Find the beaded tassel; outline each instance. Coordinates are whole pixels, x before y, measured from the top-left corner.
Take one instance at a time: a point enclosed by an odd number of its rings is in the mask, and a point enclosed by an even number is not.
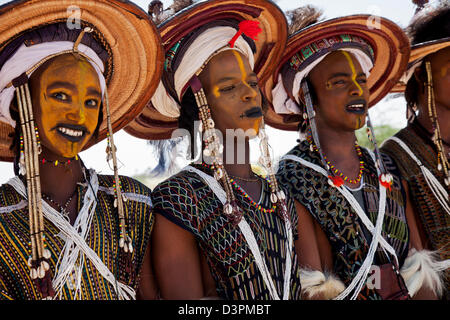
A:
[[[439,122],[437,116],[434,93],[431,64],[429,61],[426,61],[425,64],[427,75],[427,90],[428,114],[432,124],[433,128],[433,134],[432,139],[437,149],[438,153],[438,167],[437,165],[438,171],[444,171],[444,182],[446,186],[450,186],[450,173],[449,162],[445,153],[440,128]]]
[[[214,171],[214,178],[222,184],[227,196],[227,200],[224,206],[224,212],[234,225],[238,225],[242,217],[241,211],[237,204],[229,177],[223,165],[222,155],[223,151],[223,146],[220,142],[219,138],[216,133],[215,124],[211,116],[205,93],[197,76],[193,76],[190,82],[199,110],[199,116],[201,123],[199,129],[203,134],[203,140],[204,146],[203,155],[207,158],[212,158],[212,168]]]
[[[303,80],[302,84],[302,88],[304,95],[305,99],[306,113],[304,113],[304,118],[309,120],[309,124],[311,132],[313,143],[310,144],[310,148],[311,152],[315,151],[313,145],[315,145],[318,151],[323,167],[327,170],[328,182],[331,186],[338,187],[343,186],[344,182],[343,178],[334,174],[330,171],[330,167],[327,163],[321,150],[315,119],[315,113],[313,109],[313,105],[311,97],[309,92],[309,88],[307,82]]]
[[[273,168],[273,164],[272,160],[270,156],[269,148],[268,137],[265,131],[265,125],[264,120],[262,120],[260,130],[259,128],[258,136],[260,140],[260,146],[261,156],[259,160],[259,164],[263,166],[267,173],[269,183],[271,190],[271,202],[279,208],[279,212],[281,217],[286,221],[289,219],[286,203],[285,204],[286,197],[285,193],[279,187],[275,175]]]
[[[370,118],[369,113],[367,113],[367,130],[369,139],[373,145],[374,146],[375,160],[376,158],[375,164],[376,166],[379,170],[381,172],[379,176],[379,181],[381,185],[390,191],[393,183],[393,177],[387,170],[382,160],[380,152],[377,144],[373,127]]]
[[[121,186],[121,182],[118,174],[118,170],[116,153],[117,149],[114,143],[113,135],[113,131],[111,123],[110,111],[108,98],[107,89],[105,88],[104,100],[107,117],[107,125],[108,129],[107,140],[108,145],[107,148],[107,161],[111,158],[113,162],[114,180],[113,184],[114,192],[114,207],[118,207],[119,219],[119,226],[120,230],[119,239],[119,247],[123,249],[125,253],[130,253],[131,255],[133,251],[133,247],[131,238],[128,234],[126,228],[127,227],[125,218],[123,202],[127,201],[126,197],[122,194]]]
[[[21,147],[21,156],[25,169],[25,174],[27,182],[27,188],[30,228],[30,235],[31,239],[30,244],[31,248],[28,263],[30,270],[30,276],[36,283],[43,297],[54,296],[54,292],[51,281],[51,274],[49,260],[51,256],[50,252],[47,248],[44,232],[44,225],[39,174],[39,164],[38,155],[41,150],[38,140],[39,136],[35,127],[30,93],[28,83],[16,85],[15,84],[22,132]]]

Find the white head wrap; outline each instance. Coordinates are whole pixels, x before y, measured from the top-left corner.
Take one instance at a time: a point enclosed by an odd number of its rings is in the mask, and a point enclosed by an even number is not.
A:
[[[54,54],[73,49],[74,42],[66,41],[55,41],[53,42],[47,42],[34,45],[28,47],[24,44],[13,54],[3,66],[0,71],[0,122],[6,122],[15,128],[15,122],[11,117],[9,109],[14,96],[15,88],[12,86],[5,88],[10,82],[25,72],[29,70],[42,60],[47,57]],[[79,44],[77,50],[91,59],[87,59],[97,72],[103,95],[106,85],[106,81],[103,75],[104,67],[103,62],[93,50],[84,44]]]
[[[296,73],[293,84],[292,95],[295,99],[295,102],[290,99],[284,87],[281,75],[279,73],[277,84],[272,91],[274,109],[277,114],[300,114],[299,101],[299,93],[302,80],[307,77],[311,70],[321,62],[330,52],[317,59],[305,68]],[[369,77],[373,64],[371,58],[361,50],[352,48],[344,48],[339,50],[347,51],[355,56],[367,77]]]
[[[212,58],[213,54],[217,54],[223,51],[230,50],[237,50],[248,58],[250,66],[253,70],[254,64],[254,56],[250,46],[240,35],[234,44],[234,48],[230,48],[227,44],[238,31],[231,27],[214,27],[206,30],[195,39],[186,51],[174,75],[174,84],[177,95],[179,99],[183,89],[188,82],[207,61]],[[176,118],[180,116],[180,106],[167,92],[161,80],[159,85],[151,100],[154,107],[162,114],[169,117]]]

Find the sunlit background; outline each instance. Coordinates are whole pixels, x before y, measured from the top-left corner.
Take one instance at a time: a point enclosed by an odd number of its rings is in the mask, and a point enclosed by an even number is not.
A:
[[[346,15],[357,14],[371,14],[383,16],[397,23],[402,27],[406,27],[414,14],[415,6],[411,0],[321,0],[308,1],[290,0],[275,1],[283,11],[290,10],[306,4],[312,4],[323,10],[325,18],[333,18]],[[114,135],[115,143],[118,149],[118,157],[121,163],[120,174],[134,177],[153,188],[161,179],[148,179],[148,173],[156,166],[156,151],[144,140],[135,138],[121,130]],[[403,96],[388,95],[369,111],[373,124],[376,128],[376,135],[378,140],[382,140],[393,134],[406,125],[405,111],[406,105]],[[296,132],[286,132],[268,127],[269,142],[274,152],[274,157],[278,158],[295,146],[298,136]],[[79,154],[86,165],[95,169],[102,174],[112,174],[111,170],[106,162],[106,142],[104,141]],[[0,162],[0,184],[5,183],[14,175],[11,163]],[[251,143],[251,161],[256,162],[259,156],[256,141]],[[146,11],[151,0],[135,0],[134,2]],[[364,128],[357,133],[360,143],[365,144]],[[170,6],[173,0],[163,0],[164,6]],[[9,1],[0,0],[0,4],[4,4]]]

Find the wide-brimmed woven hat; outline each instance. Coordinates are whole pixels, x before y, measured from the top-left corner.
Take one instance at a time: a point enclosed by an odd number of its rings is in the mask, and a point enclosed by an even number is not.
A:
[[[66,22],[71,23],[70,30],[79,21],[82,29],[87,26],[93,28],[91,43],[93,38],[96,45],[106,52],[108,58],[106,64],[104,73],[106,78],[113,131],[117,131],[129,123],[145,106],[150,100],[159,82],[162,71],[164,55],[160,37],[148,14],[129,1],[117,0],[21,0],[8,3],[0,7],[0,54],[6,49],[11,50],[11,43],[21,38],[27,39],[26,35],[34,30],[39,30]],[[0,160],[10,161],[15,157],[9,149],[12,141],[11,134],[15,129],[10,125],[0,122]],[[104,114],[104,120],[100,127],[98,137],[95,141],[91,138],[85,149],[106,137],[107,133],[106,111]],[[55,34],[55,39],[42,41],[58,41],[58,34]],[[82,43],[88,37],[84,36]]]
[[[347,38],[358,37],[370,45],[374,60],[368,81],[368,85],[370,89],[370,97],[369,106],[373,106],[387,94],[397,82],[406,68],[410,52],[410,46],[407,36],[398,25],[385,18],[366,15],[353,15],[337,18],[318,23],[298,31],[289,37],[287,45],[279,64],[272,74],[263,84],[264,93],[270,102],[272,102],[272,90],[277,83],[279,74],[283,66],[298,52],[311,44],[315,53],[303,63],[309,63],[327,52],[339,49],[340,44],[335,45],[327,40],[323,47],[318,47],[313,44],[323,39],[329,39],[343,35]],[[300,120],[300,116],[277,114],[271,105],[265,116],[266,123],[278,129],[296,131]],[[290,94],[287,87],[286,91]]]
[[[261,82],[272,74],[274,68],[285,47],[287,36],[287,26],[286,19],[282,11],[273,2],[265,0],[212,0],[193,4],[173,16],[158,26],[166,53],[181,39],[203,25],[214,21],[231,19],[239,21],[248,20],[257,20],[262,31],[255,42],[256,48],[254,70]],[[177,118],[171,118],[161,114],[150,103],[137,118],[126,127],[125,131],[139,138],[155,140],[170,138],[172,131],[179,127]]]
[[[406,85],[414,70],[417,65],[417,63],[423,60],[423,58],[440,50],[450,46],[450,38],[443,38],[445,39],[434,40],[421,43],[411,46],[411,53],[407,69],[396,85],[393,87],[392,92],[404,92],[406,89]]]

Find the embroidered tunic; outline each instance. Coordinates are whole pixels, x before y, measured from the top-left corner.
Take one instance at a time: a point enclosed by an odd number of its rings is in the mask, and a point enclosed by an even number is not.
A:
[[[86,240],[87,245],[94,251],[114,276],[117,281],[137,290],[140,272],[146,247],[148,243],[153,221],[151,206],[150,190],[142,184],[128,177],[120,177],[123,192],[128,199],[124,204],[125,217],[128,224],[128,231],[133,243],[134,250],[131,257],[131,266],[126,259],[123,253],[119,254],[119,219],[117,209],[113,207],[114,197],[113,176],[106,176],[98,175],[99,189],[97,193],[98,201]],[[10,184],[5,184],[0,187],[0,299],[42,299],[39,291],[30,276],[30,271],[27,262],[30,250],[29,222],[28,217],[28,202]],[[84,258],[81,280],[81,289],[78,296],[74,296],[71,282],[64,284],[61,299],[97,299],[102,300],[117,299],[117,294],[112,285],[99,272],[89,258]],[[44,219],[44,224],[47,247],[51,251],[50,266],[53,278],[59,256],[65,244],[64,237],[51,221]],[[89,185],[85,183],[77,186],[78,202],[78,211],[82,207],[83,197]]]
[[[418,215],[426,237],[427,247],[431,250],[438,250],[441,260],[445,260],[450,259],[450,217],[445,211],[429,187],[421,170],[415,161],[394,141],[386,141],[381,150],[392,157],[398,166],[402,176],[408,183],[410,194]],[[437,170],[437,153],[436,148],[431,139],[430,134],[416,121],[404,128],[394,136],[400,139],[412,150],[415,155],[422,163],[438,180],[447,191],[450,192],[449,188],[444,185],[444,173]],[[450,277],[450,270],[446,270],[445,279],[447,299],[449,299]]]
[[[220,298],[230,300],[266,300],[270,299],[270,294],[258,269],[253,255],[239,227],[234,227],[225,216],[223,212],[223,205],[210,188],[197,174],[192,172],[183,171],[158,185],[152,192],[152,198],[155,212],[162,215],[177,225],[193,234],[198,242],[200,249],[206,258],[212,275],[215,281],[217,292]],[[273,280],[279,296],[283,297],[286,251],[286,242],[287,238],[283,220],[276,212],[270,213],[264,213],[252,206],[249,200],[239,193],[235,192],[236,199],[243,212],[244,216],[255,236],[260,252],[266,263]],[[289,299],[300,299],[300,289],[299,272],[295,250],[292,250],[292,264]],[[265,208],[270,208],[270,187],[267,181],[263,179],[262,190],[259,204]],[[294,210],[293,201],[288,201],[288,210],[291,218],[294,240],[296,236],[296,217]],[[199,166],[194,167],[210,175],[214,175],[211,170]]]
[[[348,286],[357,273],[367,255],[371,240],[371,235],[345,197],[335,188],[328,185],[328,178],[317,172],[293,160],[281,160],[277,174],[277,178],[282,185],[286,186],[291,196],[305,207],[319,224],[331,244],[334,265],[333,272]],[[394,182],[392,186],[392,191],[387,191],[386,206],[382,235],[395,250],[401,267],[408,251],[409,237],[405,213],[405,195],[399,179],[394,174]],[[375,225],[378,212],[378,199],[379,193],[377,172],[371,157],[365,149],[361,148],[365,165],[363,176],[364,185],[360,199],[362,206],[370,220]],[[308,141],[304,141],[287,153],[301,158],[321,167],[319,155],[315,152],[310,152]],[[364,285],[357,299],[381,299],[376,291]],[[379,245],[375,257],[374,264],[380,265],[389,262]],[[383,158],[388,168],[393,168],[393,163],[387,158]],[[396,173],[390,170],[392,174]]]

